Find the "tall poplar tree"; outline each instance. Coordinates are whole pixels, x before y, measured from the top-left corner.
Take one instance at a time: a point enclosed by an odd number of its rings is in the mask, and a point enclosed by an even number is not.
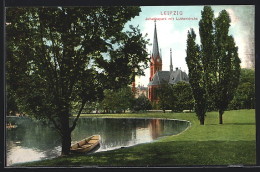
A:
[[[227,11],[223,9],[219,14],[218,18],[216,18],[215,23],[215,49],[214,56],[216,65],[214,69],[215,70],[211,70],[210,75],[214,76],[212,84],[214,91],[211,91],[210,94],[213,98],[216,107],[219,111],[219,124],[223,124],[223,115],[225,110],[227,109],[228,105],[232,100],[239,82],[240,72],[240,64],[241,62],[238,56],[238,48],[236,45],[233,37],[228,34],[231,20]]]
[[[205,125],[204,124],[207,108],[207,96],[205,80],[202,61],[202,54],[201,56],[199,45],[196,44],[196,35],[193,29],[191,29],[188,33],[187,40],[186,61],[189,71],[189,82],[191,86],[195,102],[195,111],[201,125]]]
[[[199,22],[199,31],[201,43],[201,59],[203,71],[204,75],[203,75],[205,82],[204,82],[206,90],[211,93],[215,92],[214,91],[212,83],[213,83],[213,75],[209,73],[212,73],[215,69],[216,71],[216,61],[214,55],[213,57],[214,51],[214,16],[213,11],[210,6],[205,6],[202,12],[201,13],[201,19]],[[210,97],[206,98],[209,99]]]

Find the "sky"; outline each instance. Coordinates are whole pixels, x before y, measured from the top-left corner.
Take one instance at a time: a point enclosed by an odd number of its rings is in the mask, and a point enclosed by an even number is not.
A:
[[[170,48],[172,48],[172,54],[173,68],[179,67],[178,68],[188,73],[188,68],[185,61],[186,53],[186,43],[188,30],[193,28],[197,36],[196,42],[200,45],[199,26],[199,22],[201,18],[201,11],[203,10],[203,6],[143,6],[139,15],[134,18],[126,24],[125,28],[128,28],[128,25],[138,26],[144,36],[146,33],[150,43],[147,48],[147,51],[150,55],[153,45],[154,27],[155,23],[153,19],[157,18],[156,24],[159,49],[161,49],[162,59],[163,62],[162,71],[169,71],[170,53]],[[217,17],[220,11],[227,10],[231,19],[231,24],[229,32],[229,35],[233,35],[238,49],[239,56],[241,60],[241,67],[244,68],[254,67],[254,51],[255,43],[254,39],[255,27],[255,7],[252,5],[218,5],[214,6],[211,6],[214,12],[214,16]],[[149,68],[145,70],[145,76],[136,76],[136,86],[140,85],[147,87],[149,80]],[[179,20],[182,18],[189,18],[189,20]]]

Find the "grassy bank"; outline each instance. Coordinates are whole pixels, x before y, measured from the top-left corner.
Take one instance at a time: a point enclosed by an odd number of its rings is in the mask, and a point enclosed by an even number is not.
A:
[[[200,125],[195,113],[153,113],[131,114],[110,114],[106,115],[102,114],[90,115],[82,115],[89,117],[133,117],[166,118],[171,118],[191,121],[191,127],[180,135],[166,137],[156,142],[147,144],[143,144],[127,148],[104,152],[86,155],[72,155],[53,159],[17,165],[20,166],[171,166],[204,165],[234,165],[238,164],[249,165],[254,165],[256,161],[255,156],[255,110],[239,110],[237,111],[229,111],[225,112],[223,118],[224,124],[218,124],[218,112],[213,112],[207,113],[205,125]]]

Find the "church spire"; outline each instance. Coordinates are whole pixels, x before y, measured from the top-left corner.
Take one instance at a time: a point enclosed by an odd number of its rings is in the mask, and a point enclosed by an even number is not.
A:
[[[158,56],[160,57],[159,50],[158,41],[157,36],[156,21],[155,19],[154,37],[153,42],[153,50],[152,55],[154,59]]]
[[[172,58],[172,49],[170,47],[170,71],[172,72],[173,71]]]

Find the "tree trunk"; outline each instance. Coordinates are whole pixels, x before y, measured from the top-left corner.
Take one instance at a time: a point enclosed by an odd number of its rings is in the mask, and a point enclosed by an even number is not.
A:
[[[219,124],[223,124],[223,116],[224,112],[225,111],[221,110],[219,112]]]
[[[62,140],[62,150],[61,155],[69,155],[70,151],[71,141],[71,132],[69,124],[69,115],[64,115],[61,120],[62,128],[61,134]]]
[[[203,115],[200,119],[200,125],[204,125],[204,123],[205,119]]]
[[[71,134],[68,130],[68,132],[63,132],[62,141],[62,150],[61,155],[69,155],[70,153],[71,139]]]

